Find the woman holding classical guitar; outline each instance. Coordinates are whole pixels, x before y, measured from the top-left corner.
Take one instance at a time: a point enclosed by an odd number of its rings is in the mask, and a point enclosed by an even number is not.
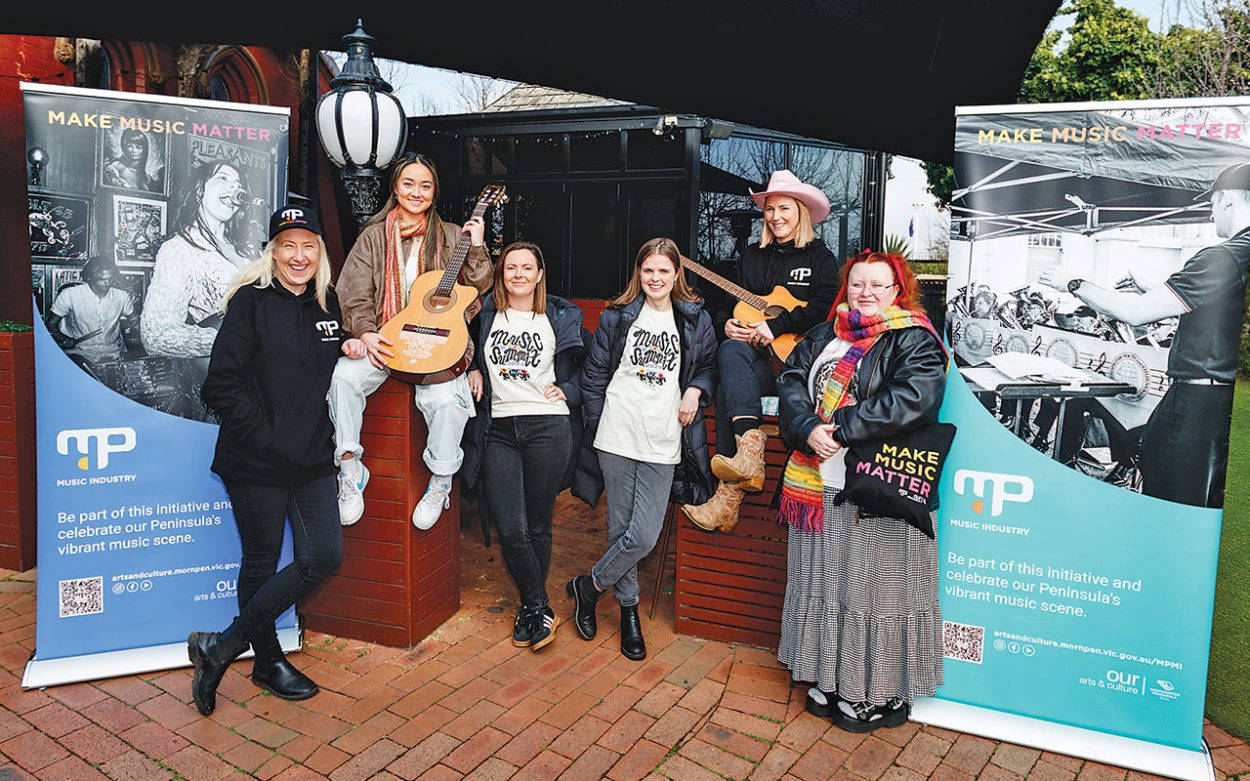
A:
[[[671,239],[657,238],[644,243],[637,255],[626,291],[604,311],[582,367],[581,384],[586,431],[580,464],[572,486],[575,494],[594,506],[605,486],[608,499],[608,549],[588,573],[574,577],[565,590],[575,601],[575,626],[582,639],[591,640],[597,632],[595,605],[603,590],[612,589],[621,608],[620,652],[631,660],[645,659],[646,649],[638,616],[639,588],[636,566],[653,548],[661,532],[668,502],[702,502],[711,496],[714,481],[708,464],[706,432],[699,410],[711,402],[715,381],[715,338],[712,323],[699,298],[686,286],[679,249]]]
[[[367,358],[341,358],[335,369],[328,398],[335,429],[335,461],[340,465],[338,494],[342,524],[349,525],[359,520],[364,510],[363,492],[370,474],[361,462],[360,434],[366,398],[388,378],[387,363],[396,357],[393,341],[378,332],[406,307],[412,282],[425,272],[443,269],[461,259],[455,250],[463,232],[472,243],[464,257],[460,280],[480,292],[488,292],[492,282],[492,266],[484,244],[484,222],[476,216],[467,221],[464,228],[441,221],[435,206],[440,195],[436,166],[427,156],[418,154],[402,157],[392,168],[391,187],[386,205],[366,223],[345,262],[337,284],[346,331],[362,340],[367,349]],[[474,413],[467,377],[461,373],[446,381],[414,386],[414,404],[423,412],[429,434],[424,459],[432,474],[425,494],[413,511],[412,521],[419,529],[431,528],[448,505],[453,474],[460,468],[463,457],[460,442],[466,422]]]
[[[736,525],[744,491],[757,492],[763,489],[765,436],[760,429],[761,396],[776,395],[776,382],[766,350],[785,334],[801,335],[827,318],[838,289],[839,261],[814,233],[814,227],[827,217],[831,208],[825,195],[816,187],[802,182],[787,169],[772,173],[767,190],[750,195],[764,211],[764,224],[759,244],[746,246],[737,265],[738,291],[719,285],[742,302],[732,313],[724,309],[716,314],[717,331],[725,336],[718,350],[720,384],[717,393],[717,454],[711,462],[712,471],[721,482],[711,500],[701,505],[683,505],[684,514],[702,529],[729,531]],[[748,303],[741,292],[762,296],[771,306],[758,319],[744,320],[741,311]],[[778,351],[777,358],[784,362],[786,355]]]
[[[479,408],[465,438],[465,460],[460,474],[467,488],[481,480],[484,510],[498,530],[505,564],[520,593],[521,607],[514,622],[513,645],[538,650],[553,642],[559,619],[549,604],[546,583],[552,553],[552,514],[556,495],[565,484],[575,437],[570,412],[580,406],[581,394],[576,372],[583,349],[581,310],[569,301],[546,293],[545,264],[540,247],[524,241],[511,243],[500,254],[493,292],[484,299],[478,321],[474,363],[467,379]]]

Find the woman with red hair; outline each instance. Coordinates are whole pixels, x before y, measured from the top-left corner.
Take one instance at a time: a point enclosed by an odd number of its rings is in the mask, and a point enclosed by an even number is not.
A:
[[[936,420],[944,392],[946,353],[923,310],[916,278],[901,256],[865,250],[842,266],[842,284],[829,320],[809,330],[778,378],[782,437],[793,451],[785,469],[779,515],[788,525],[788,575],[778,656],[797,681],[811,681],[806,708],[853,733],[903,725],[915,696],[932,696],[942,680],[941,618],[938,603],[937,541],[901,519],[872,516],[850,501],[835,506],[834,499],[846,483],[845,446],[894,436]]]

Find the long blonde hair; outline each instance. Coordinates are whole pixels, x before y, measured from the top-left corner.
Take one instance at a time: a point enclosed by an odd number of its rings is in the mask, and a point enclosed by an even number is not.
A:
[[[796,198],[778,194],[770,197],[786,197],[794,201],[797,206],[799,219],[793,239],[796,249],[803,249],[815,239],[814,229],[810,211],[804,202]],[[776,239],[769,227],[767,219],[765,219],[759,245],[760,249],[766,247]]]
[[[269,287],[275,280],[274,242],[270,241],[263,250],[259,258],[242,268],[222,302],[221,309],[223,313],[227,310],[230,300],[240,288],[250,284],[259,289]],[[320,255],[313,281],[317,302],[323,312],[329,312],[326,297],[332,281],[332,272],[327,248],[322,237],[318,236]]]
[[[645,242],[640,248],[636,256],[631,277],[623,293],[610,304],[610,308],[622,308],[642,295],[640,269],[645,260],[651,256],[657,254],[667,257],[673,264],[675,272],[675,282],[669,297],[675,301],[692,302],[701,300],[686,283],[684,270],[681,261],[681,253],[675,241],[664,237],[658,237]]]

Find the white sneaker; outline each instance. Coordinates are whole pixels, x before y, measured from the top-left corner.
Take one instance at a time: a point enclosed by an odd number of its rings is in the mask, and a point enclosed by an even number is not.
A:
[[[363,492],[370,478],[369,470],[360,462],[358,470],[354,469],[339,472],[338,479],[338,501],[341,525],[346,526],[354,525],[362,517],[364,510],[364,503]]]
[[[443,510],[449,508],[450,502],[450,496],[448,490],[431,481],[427,488],[425,493],[414,509],[412,516],[413,525],[419,530],[427,530],[433,527],[440,517]]]

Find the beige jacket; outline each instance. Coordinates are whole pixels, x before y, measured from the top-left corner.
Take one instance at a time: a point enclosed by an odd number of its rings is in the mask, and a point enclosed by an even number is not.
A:
[[[353,336],[378,331],[382,325],[383,311],[382,292],[385,288],[385,220],[366,227],[362,230],[347,257],[336,285],[337,292],[343,315],[344,329]],[[477,289],[480,295],[489,292],[493,283],[493,265],[485,246],[470,248],[460,275],[460,281]],[[450,260],[461,232],[460,225],[443,222],[443,247],[441,259],[444,264]],[[399,258],[406,258],[415,238],[401,240]]]

